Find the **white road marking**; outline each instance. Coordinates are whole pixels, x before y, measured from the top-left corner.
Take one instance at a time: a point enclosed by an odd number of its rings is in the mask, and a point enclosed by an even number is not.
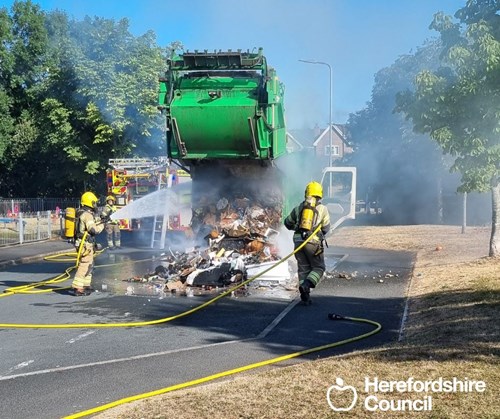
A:
[[[34,362],[34,360],[30,360],[21,363],[9,369],[6,374],[8,374],[12,373],[12,372],[28,366]],[[0,376],[0,380],[2,377],[4,376]]]
[[[76,342],[87,337],[88,336],[96,332],[92,330],[91,330],[79,335],[78,336],[67,341],[64,343],[68,343],[71,344]]]
[[[254,339],[261,339],[268,335],[288,313],[292,309],[298,304],[299,300],[295,298],[264,330]]]
[[[165,355],[187,351],[192,351],[209,347],[255,340],[257,338],[249,338],[249,339],[225,341],[212,344],[202,345],[191,347],[153,353],[133,356],[125,358],[113,359],[109,360],[63,367],[59,367],[36,371],[23,374],[19,374],[7,376],[0,376],[0,381],[43,374],[65,371],[82,368],[116,363],[121,362],[127,362],[133,360],[143,359],[152,357]]]
[[[36,371],[23,374],[19,374],[7,376],[0,376],[0,381],[24,377],[39,375],[56,372],[73,370],[76,369],[101,365],[111,364],[121,362],[127,362],[133,360],[143,359],[158,356],[160,356],[187,351],[190,351],[228,344],[247,342],[260,339],[266,336],[285,316],[298,302],[296,298],[256,337],[239,340],[234,340],[185,348],[171,350],[154,353],[133,356],[129,357],[76,365],[64,367],[59,367]],[[88,332],[81,335],[80,336],[88,335]],[[73,343],[71,339],[68,343]]]
[[[234,340],[185,348],[171,350],[154,353],[133,356],[129,357],[76,365],[64,367],[59,367],[31,372],[23,374],[19,374],[7,376],[0,376],[0,381],[18,378],[45,374],[54,372],[67,371],[76,369],[122,362],[127,362],[132,360],[136,360],[182,352],[229,344],[247,342],[262,339],[270,333],[299,301],[296,297],[261,333],[259,333],[256,337],[239,340]],[[73,343],[90,335],[96,331],[88,331],[65,343]],[[333,265],[332,269],[342,261],[346,259],[348,255],[343,255],[343,257]],[[8,372],[12,372],[16,369],[12,369]]]

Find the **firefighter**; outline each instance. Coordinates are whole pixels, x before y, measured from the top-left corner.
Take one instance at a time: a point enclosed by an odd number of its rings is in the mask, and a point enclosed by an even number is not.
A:
[[[88,295],[92,290],[91,285],[94,256],[94,251],[97,246],[96,241],[96,235],[103,231],[105,225],[97,216],[97,198],[95,194],[91,192],[85,192],[81,198],[81,207],[77,212],[76,216],[75,235],[75,245],[78,251],[83,239],[85,238],[81,252],[78,267],[72,285],[73,294],[77,296]]]
[[[295,254],[298,266],[299,290],[301,299],[306,305],[311,303],[310,294],[310,289],[316,287],[325,272],[324,249],[323,243],[324,237],[330,229],[330,217],[327,207],[320,202],[323,196],[323,190],[321,184],[317,182],[311,182],[306,186],[305,193],[305,200],[293,209],[284,222],[286,229],[294,231],[293,240],[295,249],[311,236],[318,226],[320,226],[320,230],[310,238],[309,242],[297,252]]]
[[[110,250],[119,249],[121,248],[121,243],[120,239],[121,237],[119,225],[119,220],[111,220],[110,218],[113,213],[117,210],[115,206],[116,198],[112,195],[106,196],[106,204],[101,214],[101,219],[106,220],[105,230],[107,234],[107,245]]]

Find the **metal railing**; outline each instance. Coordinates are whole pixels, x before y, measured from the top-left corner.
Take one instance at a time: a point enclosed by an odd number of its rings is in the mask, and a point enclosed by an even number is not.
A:
[[[16,216],[4,217],[0,217],[0,246],[19,244],[36,241],[44,240],[63,236],[64,232],[64,211],[38,211],[35,213],[25,213],[19,212]]]
[[[36,214],[37,212],[50,211],[55,211],[59,213],[69,207],[78,208],[80,199],[78,198],[0,198],[0,217],[17,217],[18,213],[31,214]]]

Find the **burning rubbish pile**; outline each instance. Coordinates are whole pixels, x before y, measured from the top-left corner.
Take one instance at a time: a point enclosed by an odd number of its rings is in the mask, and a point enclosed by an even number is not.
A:
[[[223,197],[213,202],[205,195],[194,205],[190,231],[185,233],[194,246],[183,252],[169,250],[169,253],[162,256],[162,265],[156,267],[155,272],[144,277],[135,279],[139,282],[165,281],[165,291],[172,292],[183,291],[187,287],[201,287],[208,290],[214,288],[238,284],[268,268],[280,259],[276,242],[281,221],[281,203],[279,197],[269,193],[256,199],[238,194],[233,198]],[[270,285],[282,284],[289,279],[288,264],[284,263],[272,270],[274,276],[268,279]]]

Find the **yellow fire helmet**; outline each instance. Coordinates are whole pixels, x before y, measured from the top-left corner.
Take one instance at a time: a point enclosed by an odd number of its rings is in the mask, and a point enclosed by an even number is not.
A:
[[[97,205],[98,199],[94,193],[90,192],[86,192],[82,195],[81,200],[81,205],[96,209]]]
[[[108,195],[106,198],[106,202],[110,200],[114,203],[115,201],[116,203],[116,198],[112,195]]]
[[[312,196],[318,197],[321,198],[323,197],[323,189],[321,184],[317,182],[314,181],[307,184],[305,191],[305,197]]]

